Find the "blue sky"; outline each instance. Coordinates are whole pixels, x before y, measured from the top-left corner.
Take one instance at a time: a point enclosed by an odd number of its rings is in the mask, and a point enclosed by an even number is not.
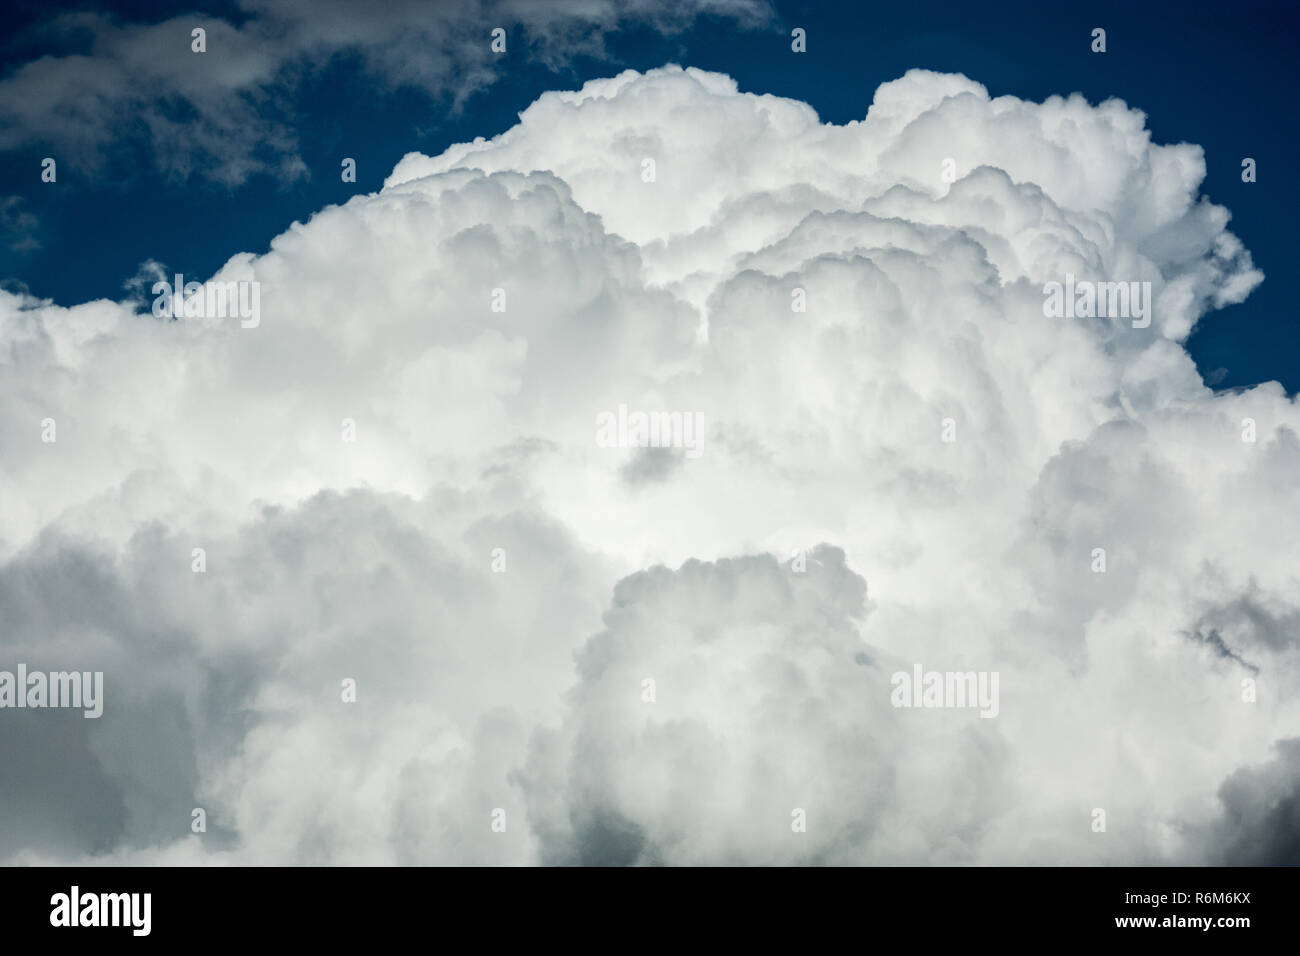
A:
[[[1209,170],[1202,193],[1233,212],[1232,226],[1267,279],[1244,303],[1206,316],[1187,345],[1203,374],[1223,389],[1277,379],[1293,394],[1300,386],[1300,337],[1291,298],[1293,268],[1300,250],[1293,224],[1279,214],[1300,209],[1291,162],[1298,149],[1291,97],[1297,87],[1296,6],[1273,2],[1152,4],[1098,3],[1063,7],[1015,0],[989,9],[972,4],[868,6],[857,2],[776,3],[773,21],[757,27],[706,14],[667,36],[651,25],[628,24],[606,34],[604,56],[575,55],[562,64],[547,64],[510,23],[512,47],[500,79],[456,105],[450,93],[383,83],[352,54],[337,55],[300,77],[276,106],[295,131],[308,174],[288,179],[258,172],[235,186],[202,176],[160,173],[129,115],[116,118],[123,133],[101,149],[104,162],[92,171],[63,156],[57,185],[39,181],[40,161],[55,147],[32,140],[0,152],[9,213],[0,254],[0,278],[63,304],[123,295],[123,283],[149,258],[188,275],[210,275],[235,251],[261,252],[290,222],[379,186],[401,156],[413,150],[435,155],[449,144],[503,132],[539,93],[632,68],[640,70],[672,62],[729,73],[744,90],[789,96],[811,103],[824,121],[842,123],[863,117],[877,85],[915,67],[963,73],[999,94],[1035,99],[1078,91],[1094,103],[1114,95],[1145,111],[1156,142],[1192,142],[1204,147]],[[56,7],[20,2],[9,16],[13,28],[0,51],[6,78],[34,58],[89,52],[90,31],[52,32],[47,27]],[[172,4],[67,5],[62,10],[112,12],[121,23],[158,23],[184,10]],[[241,24],[247,15],[233,4],[204,5],[204,14]],[[343,155],[358,160],[358,183],[342,183],[337,171]],[[1089,51],[1090,31],[1097,26],[1107,29],[1108,51],[1102,56]],[[1248,155],[1258,162],[1258,182],[1242,183],[1239,163]],[[790,53],[790,28],[807,30],[808,53]]]

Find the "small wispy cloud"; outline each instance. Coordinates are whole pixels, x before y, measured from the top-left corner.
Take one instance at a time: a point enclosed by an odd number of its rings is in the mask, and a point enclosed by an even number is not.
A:
[[[597,0],[560,4],[505,0],[427,3],[404,0],[373,5],[359,18],[355,4],[330,0],[308,4],[279,0],[247,0],[241,5],[247,16],[238,23],[194,13],[155,23],[125,22],[101,13],[81,12],[55,17],[40,27],[45,42],[62,51],[23,64],[0,81],[0,152],[41,145],[75,158],[75,169],[94,175],[128,147],[144,147],[159,171],[181,180],[196,176],[234,187],[261,172],[289,181],[308,175],[296,133],[295,96],[302,83],[343,55],[358,57],[363,71],[381,89],[413,88],[460,107],[470,95],[493,84],[520,55],[555,69],[579,55],[603,57],[605,33],[637,23],[668,33],[682,31],[699,15],[712,14],[749,26],[765,22],[772,13],[765,0],[681,0],[669,12],[640,0]],[[506,54],[491,49],[493,29],[506,31]]]

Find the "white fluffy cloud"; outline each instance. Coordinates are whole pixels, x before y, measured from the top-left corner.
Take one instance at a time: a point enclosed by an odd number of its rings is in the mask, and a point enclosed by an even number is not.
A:
[[[0,854],[16,859],[72,858],[337,862],[1139,862],[1267,859],[1270,796],[1300,787],[1286,739],[1299,736],[1300,574],[1287,550],[1300,528],[1300,410],[1275,383],[1217,396],[1201,380],[1182,343],[1206,310],[1243,299],[1261,279],[1222,209],[1198,197],[1205,164],[1198,146],[1152,144],[1141,114],[1116,101],[994,99],[967,78],[914,71],[878,90],[863,122],[824,126],[806,104],[740,92],[728,77],[670,67],[543,95],[505,135],[402,160],[382,190],[292,225],[263,256],[235,255],[217,278],[260,281],[262,323],[156,319],[127,302],[58,306],[0,292],[0,598],[3,660],[104,669],[109,697],[100,722],[29,712],[8,741],[61,741],[57,769],[10,775]],[[891,708],[890,674],[913,667],[1000,673],[1000,714]],[[1068,273],[1095,281],[1150,281],[1154,320],[1045,318],[1042,287]],[[703,415],[703,454],[600,447],[595,422],[619,407]],[[77,786],[108,794],[96,804],[50,804],[50,790]],[[189,836],[190,807],[209,810],[210,834]],[[191,548],[207,548],[208,573],[190,572]],[[338,700],[345,677],[359,681],[356,705]],[[808,812],[808,833],[791,833],[791,809]],[[1093,808],[1107,810],[1108,832],[1091,831]],[[40,441],[45,418],[57,421],[57,443]],[[1258,701],[1242,702],[1244,678],[1258,681]],[[506,833],[488,829],[495,808],[506,810]]]

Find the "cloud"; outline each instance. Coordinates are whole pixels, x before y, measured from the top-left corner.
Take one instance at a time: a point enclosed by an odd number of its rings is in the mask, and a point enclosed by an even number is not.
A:
[[[24,207],[24,200],[21,196],[11,195],[0,198],[0,237],[11,252],[20,253],[36,250],[42,246],[36,234],[39,228],[39,218]]]
[[[1235,772],[1224,782],[1218,794],[1224,810],[1210,834],[1211,859],[1215,864],[1266,866],[1294,865],[1300,857],[1300,739],[1278,740],[1276,758],[1260,767],[1245,767]]]
[[[155,23],[126,22],[96,12],[65,13],[40,26],[41,40],[57,51],[20,65],[0,81],[0,151],[40,144],[75,158],[74,168],[88,174],[102,171],[128,148],[143,144],[162,173],[182,179],[199,176],[233,187],[255,174],[270,174],[288,182],[309,173],[301,157],[292,106],[296,90],[338,58],[353,57],[381,89],[412,88],[460,107],[470,95],[495,83],[507,66],[489,47],[491,30],[503,28],[518,55],[528,55],[556,70],[578,55],[604,57],[604,34],[642,23],[669,34],[682,31],[699,15],[721,16],[749,29],[766,22],[772,13],[764,0],[696,0],[675,4],[672,12],[635,0],[592,0],[562,4],[509,0],[429,3],[415,0],[385,3],[357,18],[354,5],[338,0],[304,5],[293,0],[243,0],[234,19],[186,14]],[[191,49],[194,29],[206,30],[204,53]]]
[[[867,611],[865,582],[844,566],[843,552],[823,545],[811,554],[806,572],[792,573],[769,556],[688,563],[675,573],[661,567],[625,578],[616,588],[603,630],[589,641],[578,658],[578,677],[560,744],[541,737],[535,751],[537,781],[525,774],[544,863],[607,865],[645,864],[902,863],[919,857],[932,862],[972,862],[980,833],[1010,787],[1002,772],[1006,745],[987,721],[953,721],[938,732],[888,704],[889,671],[865,652],[858,632]],[[961,790],[925,794],[926,777],[940,767],[970,784]],[[795,812],[807,815],[807,836],[791,829]],[[547,761],[558,745],[565,759]]]
[[[484,513],[483,504],[431,494],[423,503],[355,491],[318,494],[291,511],[272,508],[228,537],[195,527],[143,526],[114,554],[51,532],[0,571],[0,605],[6,609],[5,658],[104,673],[106,707],[97,721],[69,712],[6,711],[6,817],[0,833],[0,857],[35,853],[64,860],[95,853],[139,852],[189,841],[192,808],[205,808],[211,826],[203,850],[245,862],[520,862],[527,858],[521,798],[509,779],[512,759],[521,761],[529,727],[557,716],[574,646],[600,619],[591,595],[607,592],[613,579],[542,516],[521,511]],[[518,815],[518,842],[490,842],[489,811],[499,805]],[[485,573],[494,547],[507,555],[506,574]],[[192,573],[191,549],[202,537],[207,572]],[[473,840],[461,818],[480,816],[487,839]],[[342,703],[342,680],[356,681],[357,704]],[[463,832],[448,846],[438,829]]]
[[[1288,547],[1300,531],[1300,410],[1275,382],[1215,395],[1183,348],[1200,315],[1244,296],[1263,279],[1220,208],[1201,198],[1201,149],[1152,143],[1142,114],[1115,100],[993,98],[968,78],[915,71],[880,88],[861,122],[823,125],[807,104],[739,91],[729,77],[668,66],[543,95],[502,136],[402,159],[382,189],[293,224],[261,255],[235,254],[214,279],[261,283],[261,322],[156,318],[134,301],[63,305],[0,291],[0,603],[12,625],[0,638],[0,659],[105,670],[107,713],[95,727],[25,714],[24,737],[65,732],[68,765],[8,785],[35,823],[0,833],[0,855],[19,860],[346,862],[1147,863],[1257,860],[1258,842],[1223,835],[1251,773],[1300,731],[1295,685],[1300,584]],[[891,707],[890,675],[915,667],[1000,674],[999,714]],[[1151,282],[1152,317],[1046,318],[1043,285],[1069,274],[1093,282]],[[605,447],[595,424],[622,408],[662,422],[697,412],[704,425],[697,457],[681,442]],[[61,779],[102,787],[111,798],[74,828],[39,798]],[[212,834],[188,834],[189,805],[210,809]],[[338,697],[347,676],[362,689],[355,706]],[[207,548],[208,571],[191,572],[192,548]]]

